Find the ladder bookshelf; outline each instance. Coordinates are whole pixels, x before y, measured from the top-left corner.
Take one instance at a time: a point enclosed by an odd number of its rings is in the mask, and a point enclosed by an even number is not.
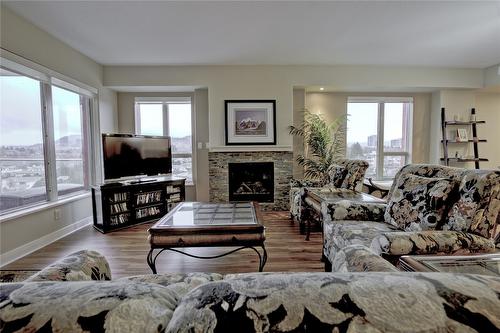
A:
[[[446,120],[445,109],[444,106],[441,110],[441,123],[442,133],[443,157],[441,159],[447,167],[452,162],[474,162],[476,170],[480,167],[480,162],[488,161],[488,159],[479,157],[479,147],[478,143],[487,142],[487,140],[478,138],[477,133],[477,124],[484,124],[486,121],[477,120],[475,119],[476,115],[475,107],[471,109],[471,116],[469,121]],[[450,144],[469,144],[473,144],[474,155],[466,157],[450,157],[448,149]],[[472,128],[472,139],[460,140],[459,141],[458,136],[448,140],[447,134],[447,130],[449,127],[464,128]]]

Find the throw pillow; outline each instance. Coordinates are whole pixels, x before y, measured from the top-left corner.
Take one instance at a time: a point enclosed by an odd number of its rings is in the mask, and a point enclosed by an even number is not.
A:
[[[348,171],[345,167],[338,165],[332,165],[329,169],[329,173],[328,171],[329,176],[330,184],[336,188],[340,188],[348,172]]]
[[[395,189],[387,206],[384,217],[386,222],[399,228],[406,231],[437,230],[441,230],[446,221],[446,215],[449,209],[458,198],[458,183],[453,180],[441,178],[431,178],[423,177],[411,174],[407,174],[397,179]]]

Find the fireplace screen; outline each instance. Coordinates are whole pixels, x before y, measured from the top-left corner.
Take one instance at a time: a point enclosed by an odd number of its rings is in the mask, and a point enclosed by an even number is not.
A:
[[[274,202],[274,166],[273,162],[252,162],[250,163],[229,163],[228,165],[229,201],[246,201],[269,202]]]

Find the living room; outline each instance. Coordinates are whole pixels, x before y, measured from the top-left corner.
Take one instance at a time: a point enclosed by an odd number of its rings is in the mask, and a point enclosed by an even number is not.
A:
[[[159,274],[191,274],[198,271],[220,274],[263,272],[323,272],[325,268],[325,222],[340,213],[331,204],[307,200],[306,185],[293,192],[289,181],[304,179],[304,168],[296,160],[303,153],[306,139],[290,133],[290,126],[300,127],[304,122],[304,110],[320,115],[328,123],[341,121],[345,130],[342,158],[369,161],[362,177],[356,181],[356,189],[388,191],[397,173],[407,164],[449,165],[460,168],[462,174],[440,172],[438,178],[463,178],[475,169],[499,173],[500,75],[500,10],[499,1],[402,2],[249,2],[141,2],[3,1],[1,5],[1,82],[16,76],[27,90],[21,93],[2,83],[1,128],[2,209],[0,217],[0,269],[6,271],[24,271],[33,274],[79,250],[99,251],[107,260],[114,279],[150,273],[155,263]],[[148,230],[157,220],[106,233],[97,231],[95,207],[102,203],[91,193],[117,180],[107,175],[102,134],[149,135],[171,135],[173,177],[185,178],[182,201],[226,204],[235,200],[230,198],[231,164],[272,162],[273,186],[271,200],[261,200],[255,214],[265,227],[265,248],[258,242],[225,257],[203,260],[166,250],[152,262],[146,261],[150,246]],[[268,135],[260,141],[229,135],[227,118],[241,106],[266,109]],[[491,243],[498,232],[498,191],[492,190],[490,215],[487,220],[497,224],[488,228]],[[62,104],[70,99],[83,116],[77,122],[58,108],[58,98]],[[196,247],[189,253],[199,256],[217,256],[226,253],[217,247]],[[78,132],[76,157],[62,145]],[[465,137],[454,128],[443,128],[443,123],[464,122]],[[396,269],[397,261],[390,267],[365,253],[386,270]],[[19,166],[11,152],[23,148]],[[290,217],[298,193],[298,216]],[[470,250],[479,256],[496,250]],[[491,312],[498,328],[499,310]],[[11,108],[14,102],[24,103],[21,109]],[[331,215],[321,213],[321,207],[329,207]],[[399,109],[391,116],[391,105]],[[454,248],[455,255],[467,253]],[[391,149],[384,151],[386,140]]]

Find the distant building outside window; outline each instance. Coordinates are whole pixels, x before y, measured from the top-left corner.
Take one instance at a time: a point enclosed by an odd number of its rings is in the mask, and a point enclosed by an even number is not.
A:
[[[360,159],[368,161],[369,165],[366,176],[376,180],[391,179],[402,166],[411,162],[411,126],[413,103],[413,98],[396,98],[354,97],[348,99],[347,110],[348,117],[347,124],[347,157],[351,159]]]
[[[190,97],[174,97],[156,98],[138,97],[135,101],[135,114],[136,134],[147,135],[169,135],[172,139],[172,175],[185,178],[187,183],[193,183],[193,152],[192,129],[192,106]]]

